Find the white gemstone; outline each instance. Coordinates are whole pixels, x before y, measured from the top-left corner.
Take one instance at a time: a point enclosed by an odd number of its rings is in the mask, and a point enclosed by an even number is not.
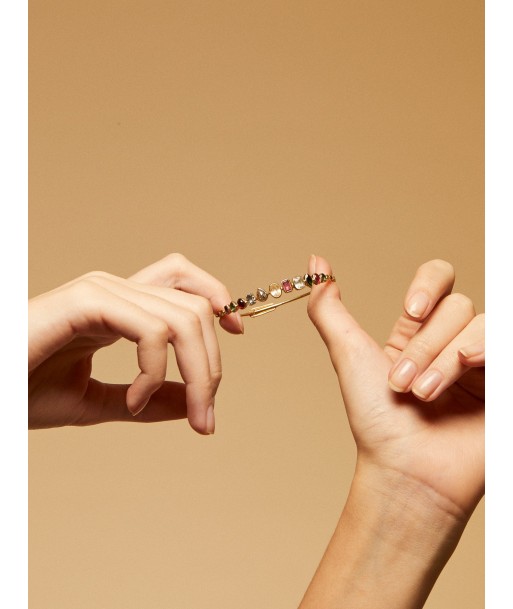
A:
[[[304,288],[305,286],[305,284],[302,277],[301,276],[297,276],[292,278],[292,282],[294,286],[295,289],[300,290]]]
[[[279,298],[280,297],[282,293],[282,289],[279,284],[275,283],[273,283],[269,285],[269,291],[271,295],[275,298]]]

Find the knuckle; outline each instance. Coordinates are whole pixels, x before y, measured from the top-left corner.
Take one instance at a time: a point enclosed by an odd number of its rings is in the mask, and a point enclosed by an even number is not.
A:
[[[80,303],[86,306],[91,305],[98,297],[100,289],[97,283],[90,278],[83,275],[79,280],[72,284],[71,288],[74,298]]]
[[[95,281],[93,280],[102,279],[109,279],[113,276],[112,275],[104,271],[100,271],[96,270],[98,271],[92,271],[87,273],[82,277],[85,279]]]
[[[185,310],[182,315],[182,324],[187,327],[190,331],[197,332],[201,332],[201,323],[199,318],[196,312],[191,310]]]
[[[219,385],[222,379],[222,371],[220,370],[215,370],[217,371],[213,371],[212,376],[215,386]]]
[[[155,318],[152,322],[152,326],[149,330],[149,333],[152,339],[159,344],[166,342],[167,343],[169,333],[169,329],[166,323],[162,319]]]
[[[146,373],[149,387],[152,392],[156,390],[163,385],[166,379],[166,363],[164,362],[154,369]]]
[[[185,268],[188,263],[187,257],[180,253],[176,252],[168,255],[165,259],[166,266],[168,266],[171,272],[174,277],[173,282],[173,286],[178,289],[180,289],[182,280],[182,275],[184,274]]]
[[[182,254],[177,252],[172,253],[167,255],[165,259],[173,268],[179,269],[187,262],[187,258]]]
[[[212,316],[212,307],[209,301],[203,297],[197,296],[194,301],[193,311],[195,312],[198,317],[203,318],[208,318]]]
[[[420,356],[421,360],[430,355],[433,349],[431,342],[429,339],[421,335],[417,335],[415,338],[409,355],[415,359]]]
[[[188,336],[202,334],[201,323],[200,319],[194,311],[184,309],[178,313],[175,319],[175,322],[170,330],[171,333],[174,339],[181,334]]]

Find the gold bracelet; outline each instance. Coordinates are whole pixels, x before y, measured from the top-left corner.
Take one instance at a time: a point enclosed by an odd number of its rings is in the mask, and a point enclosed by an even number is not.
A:
[[[216,317],[221,318],[237,311],[241,311],[254,304],[267,301],[269,295],[276,299],[295,290],[299,291],[309,287],[330,281],[336,281],[335,276],[322,273],[315,273],[311,275],[305,274],[302,276],[296,276],[291,279],[284,279],[279,283],[271,283],[267,291],[262,288],[258,288],[255,293],[248,293],[245,299],[240,298],[236,301],[232,301],[221,310],[215,313]],[[257,317],[273,311],[280,306],[284,305],[309,295],[310,291],[281,302],[255,307],[242,313],[241,316]]]

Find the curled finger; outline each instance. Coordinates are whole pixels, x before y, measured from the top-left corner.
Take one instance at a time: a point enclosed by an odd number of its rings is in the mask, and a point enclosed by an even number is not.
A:
[[[180,253],[173,253],[132,275],[130,279],[139,283],[163,286],[202,296],[211,302],[212,313],[222,310],[224,306],[232,300],[226,286],[206,271],[195,265]],[[220,321],[220,325],[227,331],[234,334],[242,334],[244,330],[241,314],[237,313],[223,317]]]
[[[129,388],[126,395],[126,404],[129,411],[134,415],[142,410],[152,395],[165,381],[167,361],[168,328],[166,323],[132,302],[116,295],[93,282],[86,280],[71,285],[75,300],[80,304],[69,321],[77,335],[87,336],[94,332],[108,336],[121,336],[137,344],[137,355],[140,372]]]
[[[427,320],[418,331],[410,340],[389,372],[389,385],[395,392],[408,392],[418,377],[431,366],[433,362],[446,347],[467,325],[475,317],[475,311],[471,299],[461,294],[451,294],[442,300]]]
[[[435,399],[446,389],[458,380],[468,371],[471,366],[465,358],[461,356],[461,351],[470,350],[468,346],[477,345],[483,345],[483,353],[477,356],[481,362],[480,366],[484,366],[484,315],[478,315],[449,343],[435,359],[424,373],[417,378],[412,387],[412,392],[423,401],[431,401]]]

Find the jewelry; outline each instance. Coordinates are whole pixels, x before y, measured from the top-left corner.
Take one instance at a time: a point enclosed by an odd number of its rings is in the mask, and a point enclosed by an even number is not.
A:
[[[215,313],[216,317],[221,318],[237,311],[241,311],[254,304],[267,301],[269,296],[278,299],[284,294],[292,293],[294,290],[299,291],[307,287],[309,287],[330,281],[335,282],[335,276],[322,273],[312,275],[306,274],[302,276],[296,276],[291,279],[285,279],[279,283],[271,283],[267,291],[262,288],[257,288],[256,293],[248,293],[245,298],[240,298],[227,304],[223,309]],[[278,307],[309,295],[310,291],[296,296],[285,301],[256,307],[240,314],[244,316],[256,317],[273,311]]]

